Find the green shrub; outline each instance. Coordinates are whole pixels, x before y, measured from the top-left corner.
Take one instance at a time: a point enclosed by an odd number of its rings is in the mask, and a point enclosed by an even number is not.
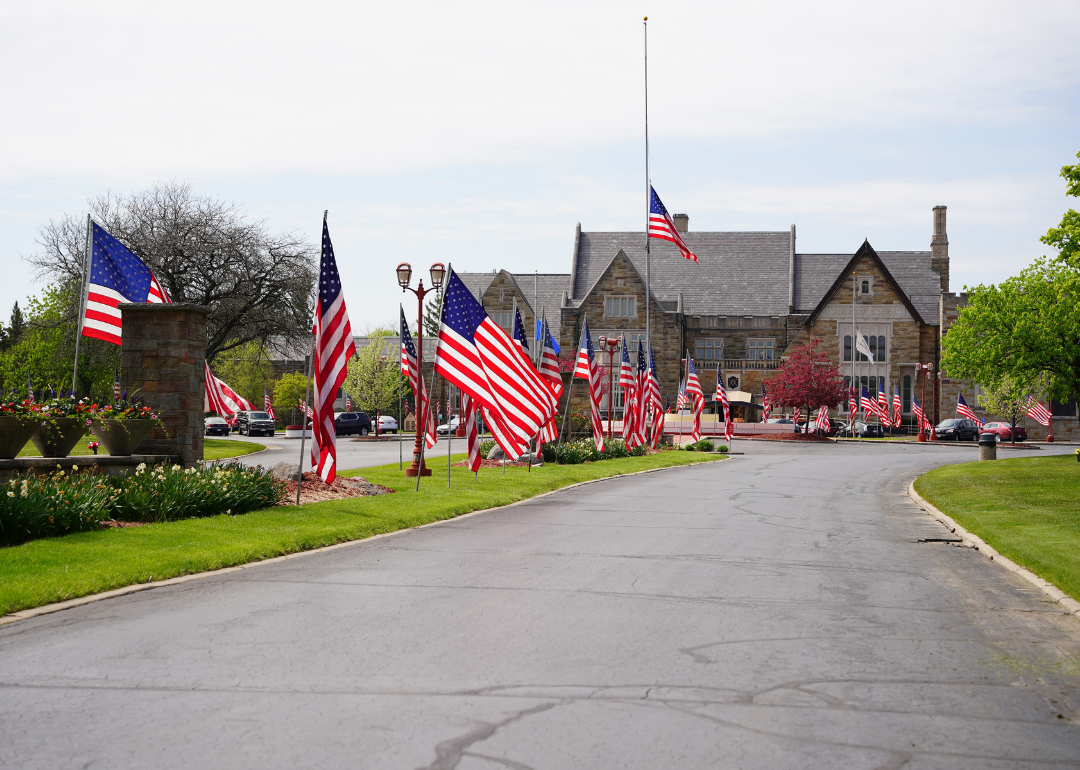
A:
[[[487,458],[488,454],[497,443],[493,440],[485,440],[480,443],[479,448],[480,458]]]
[[[715,447],[714,443],[709,439],[702,439],[697,442],[697,447],[698,451],[706,452],[710,452],[714,451]]]
[[[585,462],[593,462],[609,459],[615,459],[633,456],[642,456],[646,454],[646,446],[639,446],[632,450],[627,450],[625,443],[621,438],[605,442],[604,452],[598,451],[592,438],[586,438],[573,441],[544,445],[542,451],[545,462],[557,462],[563,464],[579,464]]]
[[[9,546],[35,539],[97,529],[100,521],[109,519],[119,493],[108,479],[86,471],[80,472],[76,465],[70,474],[60,470],[44,475],[32,474],[12,479],[1,487],[0,498],[0,545]]]
[[[698,447],[696,443],[687,443],[682,450],[691,452],[698,451]]]
[[[121,494],[115,502],[117,520],[156,522],[212,516],[222,514],[240,514],[274,505],[280,500],[286,485],[274,477],[272,471],[260,467],[248,468],[236,462],[183,469],[179,466],[164,464],[149,468],[142,463],[133,475],[116,478]]]
[[[724,444],[722,444],[717,447],[716,451],[720,452],[721,453],[728,453],[729,449],[728,445]]]

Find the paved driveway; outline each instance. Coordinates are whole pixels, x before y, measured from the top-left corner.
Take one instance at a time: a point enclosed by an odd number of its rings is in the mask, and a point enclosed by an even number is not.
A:
[[[338,437],[338,468],[347,469],[394,463],[401,457],[406,467],[411,463],[414,434],[391,434],[384,440],[355,440],[351,437]],[[260,464],[270,468],[281,461],[295,465],[300,459],[300,439],[285,439],[281,436],[251,438],[234,434],[229,439],[261,444],[267,446],[267,451],[241,458],[241,462],[250,465]],[[447,439],[442,437],[435,448],[426,451],[425,456],[445,456],[447,449]],[[451,439],[450,448],[453,453],[466,452],[465,439]],[[310,439],[305,445],[305,471],[310,470]]]
[[[0,766],[35,768],[612,768],[1040,768],[1080,765],[1080,625],[1034,589],[971,550],[936,541],[951,536],[903,495],[908,480],[927,468],[972,457],[965,451],[933,447],[767,445],[743,443],[748,455],[725,462],[593,484],[511,507],[320,554],[114,599],[0,628]]]

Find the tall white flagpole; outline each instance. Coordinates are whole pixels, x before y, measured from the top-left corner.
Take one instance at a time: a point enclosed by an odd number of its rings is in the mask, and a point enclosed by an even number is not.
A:
[[[646,240],[645,244],[646,264],[646,347],[649,352],[651,361],[651,309],[650,254],[649,221],[651,206],[651,183],[649,163],[648,116],[648,81],[647,58],[647,16],[643,19],[644,29],[644,82],[645,92],[644,96],[645,116],[645,154],[646,176],[646,225],[645,232]]]
[[[313,363],[316,341],[316,335],[315,331],[320,320],[317,316],[313,325],[311,347],[309,356],[304,406],[302,410],[302,424],[300,453],[297,480],[296,504],[299,505],[302,482],[302,471],[304,460],[304,451],[308,421],[307,410],[310,406],[311,381],[313,368]],[[315,314],[319,312],[318,287],[316,288]],[[329,210],[324,210],[324,216],[323,225],[325,230]],[[312,420],[312,430],[314,426],[314,420]]]
[[[72,386],[72,396],[76,392],[80,344],[85,313],[85,306],[87,295],[87,276],[92,258],[91,214],[87,213],[86,237],[82,281],[80,287],[80,297],[75,344],[75,356]]]

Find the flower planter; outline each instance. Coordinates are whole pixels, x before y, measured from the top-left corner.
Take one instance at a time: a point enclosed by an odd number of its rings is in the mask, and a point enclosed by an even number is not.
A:
[[[39,422],[35,420],[11,416],[1,416],[0,421],[0,459],[14,459],[39,426]]]
[[[105,447],[110,456],[131,456],[153,428],[155,424],[153,420],[145,419],[126,419],[124,420],[95,420],[90,427],[93,434]]]
[[[43,421],[37,424],[37,428],[30,438],[43,457],[57,458],[66,457],[84,434],[86,429],[86,421],[81,418],[66,417]]]

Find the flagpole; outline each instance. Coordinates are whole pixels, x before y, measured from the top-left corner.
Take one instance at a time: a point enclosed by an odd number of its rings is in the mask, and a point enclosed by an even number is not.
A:
[[[644,33],[644,96],[645,118],[645,148],[646,182],[646,226],[645,230],[646,240],[645,246],[646,264],[646,347],[651,355],[651,302],[649,217],[651,205],[651,184],[649,164],[648,115],[648,81],[647,58],[647,16],[643,19]]]
[[[447,436],[448,440],[447,445],[448,470],[447,481],[448,488],[450,487],[451,481],[450,475],[451,461],[451,443],[452,439],[451,422],[451,408],[450,403],[452,399],[453,387],[447,380],[448,384],[447,396],[448,402],[447,425]]]
[[[85,306],[87,291],[87,278],[88,266],[91,260],[91,251],[92,247],[91,238],[91,213],[87,213],[86,242],[82,278],[80,286],[80,296],[75,344],[75,355],[72,386],[72,395],[75,394],[77,383],[77,374],[79,359],[79,353],[85,310]]]
[[[398,425],[399,461],[399,469],[403,469],[403,429],[402,406],[402,379],[401,375],[403,330],[401,328],[402,319],[404,318],[403,309],[403,305],[399,302],[399,337],[398,350],[399,354],[398,375]]]
[[[440,327],[442,322],[445,296],[445,289],[438,292],[440,306],[439,311]],[[420,449],[419,468],[423,468],[423,463],[426,447],[426,434],[424,438],[420,443]],[[435,365],[438,359],[438,335],[436,335],[436,352],[433,362],[433,366],[432,379],[434,388],[435,372]],[[422,359],[418,359],[418,380],[421,384],[423,390],[423,378]],[[446,283],[452,274],[452,264],[448,262],[446,272]],[[417,402],[417,431],[421,430],[419,419],[419,399]],[[420,473],[418,469],[417,474],[416,491],[419,492]],[[431,403],[429,398],[428,410],[424,410],[430,415]],[[429,417],[425,415],[424,429],[426,429],[426,422]],[[422,324],[423,318],[418,319],[418,324]],[[422,354],[418,351],[418,357]]]
[[[300,454],[298,467],[296,504],[299,505],[302,482],[302,467],[303,467],[308,417],[306,409],[302,409],[302,424]],[[310,400],[311,382],[316,339],[315,327],[313,323],[311,346],[308,364],[304,406],[308,405]],[[328,214],[328,210],[324,210],[323,224],[325,229]],[[316,312],[318,312],[318,301],[316,297]],[[316,324],[320,319],[315,319]]]
[[[850,423],[850,428],[851,438],[854,438],[855,428],[855,423],[859,406],[861,406],[861,391],[858,390],[857,373],[857,352],[856,329],[857,278],[853,273],[852,322],[851,346],[852,364],[852,386],[855,391],[858,391],[856,397],[856,407],[851,416]]]

